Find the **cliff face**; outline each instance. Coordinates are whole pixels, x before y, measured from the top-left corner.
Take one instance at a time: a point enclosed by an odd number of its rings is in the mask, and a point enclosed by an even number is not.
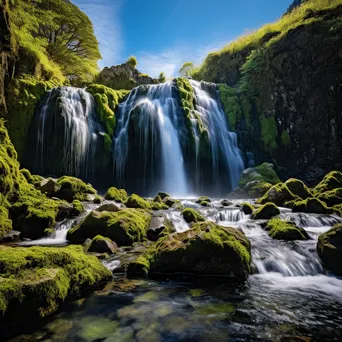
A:
[[[275,162],[284,175],[299,177],[312,184],[329,171],[333,169],[342,169],[342,47],[340,43],[342,38],[342,5],[317,11],[307,8],[301,12],[303,16],[302,21],[286,31],[271,31],[261,37],[259,41],[254,41],[240,48],[209,55],[205,65],[194,77],[198,79],[225,84],[221,88],[221,99],[231,125],[231,129],[238,133],[240,147],[244,150],[253,152],[257,163],[267,160]]]
[[[128,62],[122,64],[110,67],[105,67],[97,77],[96,82],[104,85],[113,89],[118,90],[123,89],[130,90],[140,85],[157,84],[159,83],[159,81],[145,74],[140,73],[133,65]]]

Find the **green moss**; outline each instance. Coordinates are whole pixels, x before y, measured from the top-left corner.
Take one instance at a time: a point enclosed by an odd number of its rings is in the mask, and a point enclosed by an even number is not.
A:
[[[284,146],[288,147],[291,143],[291,138],[287,130],[284,130],[281,135],[281,140]]]
[[[87,199],[87,194],[97,194],[96,190],[89,184],[84,183],[83,181],[77,178],[68,176],[64,176],[59,178],[57,182],[61,187],[56,196],[61,199],[68,200],[66,201],[71,202],[75,199],[82,201]]]
[[[74,200],[72,203],[73,209],[73,215],[77,216],[84,212],[85,212],[85,210],[82,203],[78,200]]]
[[[238,186],[242,188],[243,188],[250,182],[257,181],[261,182],[256,185],[256,186],[262,183],[278,184],[281,181],[274,170],[274,168],[273,164],[269,163],[263,163],[263,164],[256,166],[257,167],[247,169],[241,174]]]
[[[165,203],[159,202],[155,202],[151,203],[151,209],[154,210],[167,210],[169,208]]]
[[[204,201],[207,202],[211,202],[209,197],[205,196],[200,196],[196,201],[196,203],[200,203]]]
[[[273,203],[266,203],[266,204],[262,206],[255,211],[252,216],[253,219],[269,219],[280,214],[280,211],[278,207]]]
[[[306,200],[298,201],[295,202],[292,207],[292,211],[295,212],[315,213],[320,214],[331,214],[335,211],[331,208],[327,207],[327,205],[323,202],[316,198],[307,198]]]
[[[242,210],[244,213],[244,214],[248,215],[252,214],[254,210],[254,206],[248,202],[243,202],[241,206],[242,206]]]
[[[204,222],[205,220],[205,218],[197,211],[191,208],[187,208],[182,211],[182,215],[187,223],[193,223]]]
[[[96,195],[93,201],[94,204],[101,204],[102,202],[102,197],[98,195]]]
[[[295,222],[288,221],[284,221],[278,218],[272,218],[267,224],[265,229],[269,232],[269,236],[274,239],[283,240],[307,240],[309,237],[304,228],[296,226]]]
[[[137,59],[135,56],[130,56],[128,60],[127,59],[127,63],[128,63],[134,67],[134,69],[137,65],[138,64]]]
[[[327,206],[331,207],[334,206],[341,204],[342,204],[342,188],[338,188],[333,190],[327,191],[319,195],[317,198],[321,201],[325,202]]]
[[[278,136],[278,132],[276,122],[274,117],[266,117],[265,115],[261,115],[260,117],[261,131],[261,138],[264,144],[264,146],[265,150],[271,152],[276,149],[277,149],[277,145],[276,141]]]
[[[127,274],[130,275],[134,275],[147,276],[149,271],[150,266],[150,262],[143,254],[136,259],[129,263],[127,269]]]
[[[305,199],[313,196],[311,192],[307,186],[301,181],[297,179],[293,178],[291,178],[285,182],[286,187],[288,188],[290,192],[296,196],[298,196],[302,199]]]
[[[206,207],[210,207],[211,206],[211,202],[209,201],[202,201],[200,204],[201,206]]]
[[[243,233],[236,229],[232,228],[219,226],[212,222],[203,222],[195,224],[189,231],[181,233],[174,233],[161,239],[155,244],[150,246],[147,252],[147,257],[150,263],[150,273],[159,272],[165,273],[184,272],[199,274],[218,274],[228,276],[232,275],[238,278],[245,278],[246,274],[250,272],[251,257],[250,252],[250,243]]]
[[[73,246],[61,248],[40,247],[22,248],[15,248],[0,246],[0,309],[4,314],[14,300],[19,300],[24,308],[26,299],[32,301],[36,304],[27,308],[30,311],[26,314],[38,315],[43,317],[57,310],[60,302],[64,300],[68,294],[77,294],[81,290],[93,285],[102,280],[111,279],[111,272],[100,263],[96,257],[87,256],[83,252],[82,247],[78,246]]]
[[[27,142],[28,130],[34,116],[36,106],[47,90],[61,84],[55,82],[41,81],[31,77],[16,79],[12,81],[7,92],[7,98],[8,116],[6,116],[7,121],[6,125],[14,145],[20,157],[24,152]]]
[[[24,176],[28,183],[34,185],[32,186],[36,187],[36,188],[40,186],[41,182],[43,179],[44,178],[38,175],[32,175],[29,170],[25,169],[21,169],[20,171],[23,176]]]
[[[259,197],[264,195],[272,186],[272,184],[271,183],[260,181],[262,182],[260,182],[252,187],[249,192],[249,196],[252,197]]]
[[[5,234],[12,230],[12,221],[9,219],[8,212],[7,208],[0,206],[0,241],[1,241]]]
[[[265,204],[269,202],[275,203],[276,205],[280,206],[284,206],[286,202],[300,199],[300,197],[293,194],[288,188],[285,183],[278,183],[270,188],[264,196],[260,198],[256,201],[258,204]]]
[[[92,84],[88,86],[86,90],[94,96],[97,106],[97,113],[100,119],[106,130],[107,135],[111,143],[111,139],[113,136],[116,124],[115,113],[120,103],[124,100],[126,96],[129,92],[128,90],[115,90],[106,86],[98,84]],[[108,144],[108,143],[105,139],[105,143]],[[106,148],[108,149],[108,145]]]
[[[146,233],[152,217],[150,213],[146,211],[138,209],[124,209],[117,212],[98,212],[94,211],[89,214],[80,224],[68,231],[67,237],[70,242],[82,242],[89,238],[93,238],[98,235],[101,235],[109,238],[120,246],[128,246],[133,244],[134,242],[141,241],[146,237]]]
[[[105,195],[105,199],[108,200],[113,200],[117,202],[124,203],[127,201],[128,195],[127,197],[127,193],[124,189],[120,189],[120,190],[114,187],[110,187]]]
[[[135,194],[131,194],[133,195],[129,196],[126,202],[126,206],[129,208],[144,209],[151,209],[151,203],[146,200]]]
[[[337,188],[341,188],[342,186],[342,172],[338,171],[332,171],[326,175],[323,179],[313,190],[314,195],[317,196],[327,191],[333,190]]]

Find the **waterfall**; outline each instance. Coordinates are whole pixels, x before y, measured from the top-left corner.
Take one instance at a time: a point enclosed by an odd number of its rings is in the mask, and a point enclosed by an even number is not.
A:
[[[113,143],[114,174],[117,183],[123,187],[127,184],[124,177],[129,172],[134,172],[135,189],[147,194],[152,190],[156,191],[160,190],[179,195],[186,195],[188,191],[187,181],[181,144],[181,129],[180,110],[178,102],[173,95],[173,82],[167,82],[162,84],[149,86],[145,95],[140,94],[146,87],[140,87],[133,90],[127,100],[120,106],[115,137]]]
[[[244,166],[237,144],[236,134],[229,131],[227,118],[220,105],[216,84],[190,80],[190,84],[193,89],[195,110],[188,112],[181,106],[181,97],[175,80],[155,85],[144,85],[133,89],[125,101],[121,103],[116,113],[116,126],[112,142],[111,156],[105,146],[104,130],[96,111],[96,104],[93,96],[83,89],[68,87],[61,87],[50,90],[36,110],[35,116],[30,128],[28,150],[22,164],[36,174],[56,177],[67,175],[78,177],[104,188],[114,185],[120,188],[124,188],[130,193],[134,192],[144,196],[152,196],[159,191],[165,191],[174,196],[188,196],[192,194],[205,194],[214,196],[225,195],[236,187]]]
[[[37,110],[31,131],[31,139],[29,139],[30,149],[29,158],[36,157],[32,160],[25,161],[29,164],[31,170],[35,173],[43,175],[51,175],[55,176],[68,175],[80,177],[86,180],[90,180],[94,171],[96,160],[97,145],[102,129],[99,123],[96,115],[94,98],[83,89],[68,87],[50,89],[41,110]]]
[[[218,96],[212,97],[206,89],[217,96],[216,85],[204,82],[198,82],[193,80],[189,80],[195,92],[197,103],[197,111],[203,124],[209,133],[209,139],[212,155],[212,163],[213,179],[219,179],[219,166],[220,162],[223,162],[224,173],[229,179],[230,188],[234,189],[237,185],[241,174],[244,169],[244,166],[240,152],[237,145],[237,137],[235,133],[229,131],[227,119],[225,114],[221,108],[218,100]],[[197,133],[195,130],[194,132],[195,136]]]

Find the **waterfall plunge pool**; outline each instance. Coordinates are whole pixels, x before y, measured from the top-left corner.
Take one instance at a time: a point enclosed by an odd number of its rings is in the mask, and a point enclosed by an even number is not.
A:
[[[270,341],[342,341],[342,279],[326,274],[316,253],[316,243],[319,235],[341,219],[333,216],[297,214],[282,210],[281,218],[292,220],[307,230],[311,238],[307,241],[286,242],[270,239],[257,222],[253,221],[236,206],[242,201],[234,201],[232,206],[222,208],[218,199],[210,208],[198,208],[202,215],[222,225],[231,226],[242,229],[251,241],[254,273],[244,285],[224,283],[219,277],[212,280],[198,278],[192,282],[169,280],[127,279],[124,273],[118,273],[122,260],[116,256],[103,262],[114,271],[114,279],[104,289],[77,301],[65,303],[59,312],[46,320],[38,327],[32,326],[21,335],[10,341],[117,341]],[[180,231],[188,229],[178,210],[162,211],[173,221],[176,229]],[[198,207],[193,199],[182,200],[183,206]],[[129,257],[129,253],[123,253],[124,257]],[[56,233],[56,238],[62,237]]]

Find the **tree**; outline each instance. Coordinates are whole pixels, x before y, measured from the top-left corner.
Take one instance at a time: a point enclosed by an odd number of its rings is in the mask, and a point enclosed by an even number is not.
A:
[[[192,76],[191,75],[194,69],[194,65],[193,62],[185,62],[182,66],[179,71],[179,74],[184,77]]]
[[[135,69],[138,63],[137,60],[135,56],[130,56],[127,62],[128,63],[134,67]]]
[[[161,72],[159,76],[159,80],[162,84],[163,83],[167,80],[166,79],[164,72]]]
[[[24,48],[30,55],[36,58],[46,71],[57,72],[57,69],[73,83],[78,83],[84,81],[91,81],[93,77],[98,71],[97,62],[101,57],[98,46],[98,42],[94,34],[93,26],[89,18],[76,6],[67,0],[16,0],[12,2],[12,22],[14,29],[14,33],[20,47]]]

